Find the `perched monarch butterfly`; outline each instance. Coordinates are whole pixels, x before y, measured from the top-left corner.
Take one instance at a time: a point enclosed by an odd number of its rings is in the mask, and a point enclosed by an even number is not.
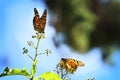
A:
[[[33,19],[34,30],[35,30],[40,33],[44,33],[45,26],[46,24],[47,10],[45,9],[41,17],[39,17],[39,14],[36,8],[34,8],[34,13],[35,15]]]
[[[68,58],[61,58],[60,64],[59,62],[61,68],[66,70],[67,72],[74,73],[77,69],[79,66],[84,66],[84,63],[80,61],[74,59]]]

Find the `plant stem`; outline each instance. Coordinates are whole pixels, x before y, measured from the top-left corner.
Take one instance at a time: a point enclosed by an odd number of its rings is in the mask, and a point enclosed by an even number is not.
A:
[[[32,80],[33,80],[33,76],[32,78],[29,79]]]
[[[35,53],[34,62],[36,60],[38,52],[38,48],[40,41],[41,37],[39,38],[38,39],[37,44],[35,49],[36,49]]]
[[[28,54],[27,54],[29,58],[33,60],[33,61],[35,60],[31,57],[33,56],[31,56]]]
[[[36,39],[38,40],[37,43],[37,44],[35,48],[35,54],[34,59],[29,56],[34,62],[37,58],[38,54],[38,49],[41,37],[40,37]],[[32,80],[33,80],[34,76],[34,75],[29,79]],[[34,67],[36,65],[35,63]],[[35,71],[36,71],[36,70],[35,69]]]

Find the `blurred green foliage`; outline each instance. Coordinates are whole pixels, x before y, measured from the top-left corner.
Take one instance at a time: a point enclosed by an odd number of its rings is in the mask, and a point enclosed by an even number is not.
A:
[[[64,38],[64,42],[69,45],[73,49],[77,51],[86,52],[95,47],[99,47],[102,49],[103,53],[103,60],[107,59],[112,52],[114,47],[118,47],[120,42],[120,36],[119,38],[120,32],[120,2],[117,0],[45,0],[45,2],[49,10],[53,16],[51,17],[50,24],[52,24],[55,28],[58,34],[59,33],[63,33],[65,37]],[[57,47],[60,45],[59,41],[55,40],[54,41]]]
[[[88,50],[89,46],[89,34],[94,30],[95,24],[97,20],[97,16],[89,9],[90,7],[89,3],[91,2],[86,2],[86,0],[74,0],[76,1],[68,0],[46,0],[46,2],[50,10],[54,12],[57,16],[57,20],[54,22],[55,21],[50,21],[55,23],[52,23],[56,29],[58,33],[59,32],[63,32],[64,33],[66,38],[65,39],[67,44],[68,44],[74,49],[78,51],[81,51],[86,52]],[[50,19],[53,20],[55,19]]]

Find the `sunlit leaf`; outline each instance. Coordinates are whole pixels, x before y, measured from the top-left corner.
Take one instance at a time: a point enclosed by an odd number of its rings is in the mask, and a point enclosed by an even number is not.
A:
[[[40,80],[62,80],[59,75],[52,72],[46,72],[42,74],[38,77],[39,79]]]
[[[37,78],[33,78],[33,80],[40,80]]]
[[[27,72],[27,68],[25,68],[22,70],[21,70],[17,68],[10,69],[9,67],[6,67],[3,72],[4,73],[0,74],[0,77],[13,75],[22,75],[28,77],[26,78],[30,78],[30,74]]]

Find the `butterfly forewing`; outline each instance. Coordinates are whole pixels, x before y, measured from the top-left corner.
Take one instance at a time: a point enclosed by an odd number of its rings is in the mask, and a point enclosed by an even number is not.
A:
[[[46,17],[47,13],[47,10],[45,9],[43,14],[40,19],[40,26],[41,28],[45,28],[46,22],[47,15]]]
[[[84,63],[78,60],[73,59],[69,58],[62,58],[61,60],[65,62],[67,64],[72,65],[70,66],[74,65],[79,66],[84,66]]]
[[[39,15],[39,14],[36,8],[34,8],[34,12],[35,16],[38,15]]]

